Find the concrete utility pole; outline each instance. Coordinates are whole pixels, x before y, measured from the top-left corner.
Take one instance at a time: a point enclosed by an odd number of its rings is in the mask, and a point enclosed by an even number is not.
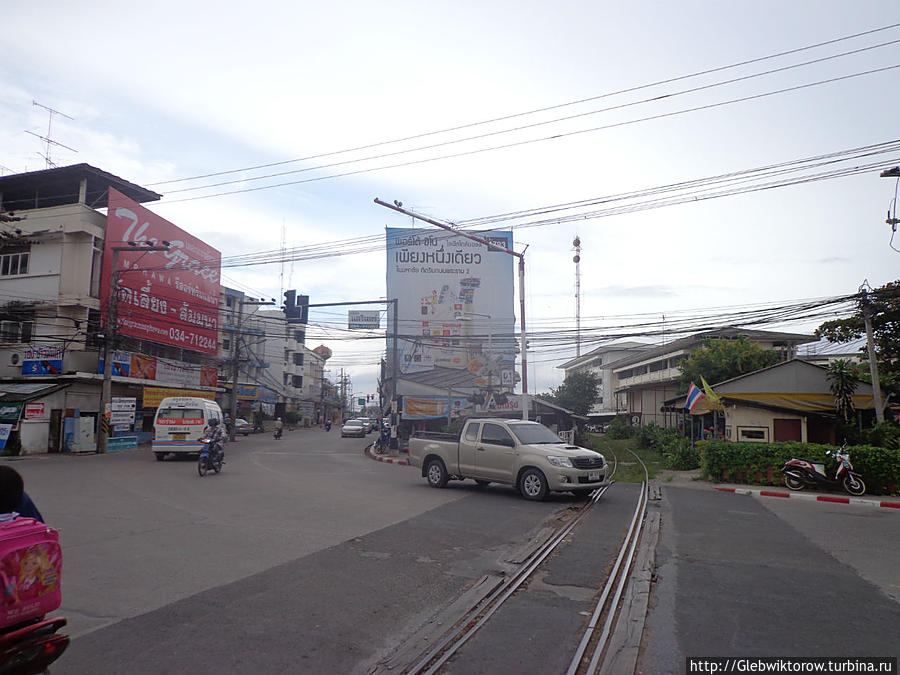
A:
[[[274,305],[274,301],[266,301],[246,300],[242,297],[238,304],[238,314],[236,324],[236,329],[233,336],[232,345],[231,381],[232,385],[230,407],[231,428],[229,434],[229,441],[234,441],[236,436],[235,421],[237,418],[237,407],[238,400],[237,395],[239,371],[241,336],[241,332],[243,316],[243,309],[245,305],[257,307]]]
[[[106,416],[111,402],[111,382],[115,341],[117,334],[117,322],[118,270],[119,251],[169,251],[169,245],[151,245],[140,242],[128,242],[127,246],[114,246],[110,248],[112,255],[111,269],[112,273],[107,301],[106,339],[104,341],[104,369],[101,390],[98,431],[97,453],[102,454],[107,452],[109,433],[109,421]]]
[[[874,341],[872,322],[874,311],[868,299],[867,283],[865,283],[859,288],[860,296],[860,308],[864,321],[867,340],[867,351],[870,371],[870,375],[872,380],[876,422],[880,424],[884,421],[884,415],[882,399]]]
[[[520,318],[522,372],[521,377],[523,398],[527,399],[528,388],[527,379],[527,343],[525,325],[525,268],[524,251],[520,253],[499,247],[483,238],[465,232],[446,224],[418,214],[403,208],[400,203],[390,204],[376,197],[375,203],[401,213],[477,242],[487,246],[489,250],[500,250],[518,259]]]

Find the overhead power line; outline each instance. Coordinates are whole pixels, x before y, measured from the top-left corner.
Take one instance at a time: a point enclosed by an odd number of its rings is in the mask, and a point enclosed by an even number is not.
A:
[[[580,99],[489,119],[379,142],[287,160],[192,176],[184,178],[166,180],[147,184],[151,187],[246,172],[317,159],[399,143],[486,125],[560,109],[602,99],[704,76],[803,52],[889,30],[900,27],[900,22],[873,29],[759,57],[639,85]]]

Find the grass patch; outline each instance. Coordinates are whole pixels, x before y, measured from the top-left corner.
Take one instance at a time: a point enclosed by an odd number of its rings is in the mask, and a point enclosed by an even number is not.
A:
[[[606,436],[591,434],[592,447],[603,454],[609,463],[613,463],[615,457],[619,462],[613,480],[618,482],[641,483],[644,479],[644,470],[629,450],[635,453],[646,465],[651,480],[663,469],[663,455],[658,451],[637,447],[636,439],[611,439]]]

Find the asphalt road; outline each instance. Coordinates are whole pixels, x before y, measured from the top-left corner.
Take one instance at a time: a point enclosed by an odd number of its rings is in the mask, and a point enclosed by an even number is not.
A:
[[[657,580],[647,620],[639,673],[684,673],[686,657],[811,656],[899,656],[900,640],[900,514],[887,510],[810,501],[757,498],[701,489],[663,487],[661,539],[657,548]]]
[[[445,490],[430,489],[415,468],[374,462],[362,455],[364,442],[317,430],[288,432],[280,442],[259,434],[228,446],[224,473],[200,478],[193,461],[156,462],[147,450],[101,456],[44,456],[13,461],[48,522],[60,528],[64,554],[62,615],[68,616],[73,642],[52,673],[365,673],[383,669],[393,654],[421,637],[421,628],[446,618],[445,610],[484,575],[509,572],[536,540],[580,502],[563,494],[543,503],[526,502],[508,487],[453,483]],[[685,656],[742,655],[889,655],[898,652],[900,513],[798,500],[765,500],[711,491],[663,486],[663,501],[650,504],[662,512],[657,574],[639,668],[642,673],[683,673]],[[633,512],[638,486],[616,484],[568,541],[446,668],[453,673],[562,673],[594,604],[593,589],[600,586]]]

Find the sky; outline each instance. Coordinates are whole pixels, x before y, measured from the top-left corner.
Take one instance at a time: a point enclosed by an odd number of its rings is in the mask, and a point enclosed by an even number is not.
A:
[[[146,207],[230,256],[341,243],[361,237],[384,236],[384,227],[436,228],[374,204],[377,197],[447,223],[615,196],[880,144],[877,152],[806,170],[806,175],[843,168],[851,175],[707,199],[709,185],[683,192],[682,204],[594,214],[632,199],[495,224],[512,228],[516,249],[525,255],[527,332],[571,331],[563,338],[530,344],[528,381],[532,394],[561,384],[561,363],[601,343],[575,344],[576,286],[573,239],[580,238],[580,324],[583,335],[624,325],[851,294],[866,280],[873,288],[900,277],[900,239],[885,222],[897,183],[878,174],[900,162],[899,136],[900,41],[900,7],[894,0],[679,2],[612,3],[583,1],[321,2],[261,0],[250,7],[225,7],[219,2],[73,3],[50,0],[4,7],[4,55],[0,69],[0,174],[44,169],[48,123],[52,140],[51,161],[60,166],[85,162],[165,195]],[[385,298],[385,250],[223,270],[223,284],[280,302],[283,290],[295,288],[316,304]],[[328,377],[349,376],[356,394],[375,393],[381,340],[361,339],[346,330],[346,309],[313,309],[306,346],[329,345]],[[820,319],[766,327],[809,333]]]

